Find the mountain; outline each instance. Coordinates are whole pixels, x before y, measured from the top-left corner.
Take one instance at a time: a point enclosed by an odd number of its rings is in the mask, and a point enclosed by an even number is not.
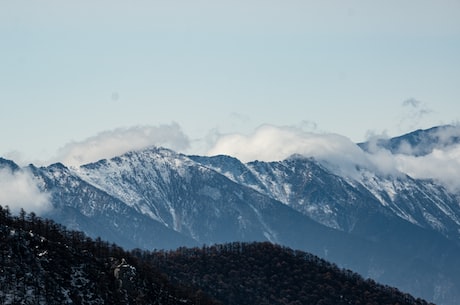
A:
[[[80,230],[95,238],[99,236],[129,249],[174,249],[181,246],[198,246],[215,243],[265,241],[309,252],[385,284],[395,286],[416,296],[445,305],[460,303],[460,294],[455,287],[460,287],[460,257],[460,213],[459,196],[433,180],[416,179],[401,173],[385,174],[360,166],[355,168],[352,176],[345,175],[322,161],[298,155],[276,162],[255,162],[244,163],[230,156],[187,156],[167,149],[153,147],[70,169],[62,164],[39,167],[32,165],[22,169],[10,161],[2,159],[2,166],[31,172],[42,190],[49,193],[53,208],[43,215],[73,230]],[[401,143],[434,147],[456,144],[455,131],[447,127],[403,136],[393,142],[394,149],[399,149]],[[371,149],[374,144],[367,143],[358,146]]]
[[[257,161],[243,164],[236,159],[226,156],[207,157],[193,156],[191,158],[202,164],[214,169],[237,183],[248,186],[291,207],[296,210],[327,226],[347,232],[353,232],[355,226],[362,216],[370,211],[384,215],[391,215],[396,216],[418,226],[436,231],[460,245],[460,209],[458,194],[452,194],[445,187],[429,180],[417,180],[406,175],[386,176],[361,168],[357,170],[359,177],[354,179],[340,176],[313,159],[296,156],[277,162],[261,162]]]
[[[448,300],[446,291],[458,284],[458,277],[451,270],[460,267],[457,257],[459,245],[459,212],[458,196],[451,194],[442,186],[431,181],[417,180],[405,175],[396,177],[384,176],[359,168],[360,179],[355,180],[337,175],[321,164],[313,159],[296,156],[279,162],[252,162],[244,164],[234,158],[226,156],[206,157],[194,156],[193,159],[221,173],[230,179],[274,198],[322,224],[350,234],[348,236],[359,237],[371,242],[372,246],[368,248],[345,241],[355,249],[349,258],[338,257],[328,251],[329,256],[316,252],[304,245],[299,249],[306,249],[382,282],[391,284],[440,303],[455,304],[456,296]],[[350,261],[364,253],[365,257],[353,262]]]
[[[364,239],[352,237],[343,232],[324,226],[283,204],[250,188],[234,182],[223,175],[194,161],[188,157],[163,148],[152,148],[146,150],[133,152],[108,160],[103,160],[74,169],[69,169],[59,165],[31,169],[41,182],[53,195],[54,208],[48,216],[72,229],[80,229],[92,236],[101,236],[129,248],[139,247],[145,249],[162,248],[171,249],[183,245],[197,245],[236,241],[268,241],[303,248],[308,244],[308,249],[316,253],[332,252],[329,256],[345,257],[351,255],[350,244],[370,248],[371,244]],[[150,218],[149,228],[139,221]],[[176,238],[171,232],[181,235],[181,239]],[[104,227],[96,233],[97,225]]]
[[[5,159],[0,157],[0,169],[7,170],[12,171],[10,172],[15,172],[21,169],[20,168],[16,163],[15,163],[11,160]]]
[[[81,230],[90,236],[97,237],[99,236],[128,248],[165,248],[192,245],[196,245],[195,241],[165,226],[149,216],[139,212],[124,202],[108,194],[99,188],[83,180],[77,175],[62,164],[57,163],[46,167],[38,168],[30,164],[28,169],[36,176],[45,191],[51,194],[51,200],[53,204],[53,210],[44,216],[51,216],[56,222],[61,223],[74,230]],[[157,233],[152,235],[152,231]]]

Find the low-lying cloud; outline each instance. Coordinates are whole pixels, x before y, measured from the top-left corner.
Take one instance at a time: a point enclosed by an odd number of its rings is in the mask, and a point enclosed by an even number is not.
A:
[[[203,145],[208,147],[206,155],[216,155],[221,154],[233,156],[244,162],[257,161],[280,161],[296,154],[314,158],[338,173],[353,178],[360,178],[359,168],[365,168],[383,175],[399,176],[406,174],[417,179],[434,179],[442,183],[451,191],[460,192],[460,180],[458,176],[460,169],[460,145],[456,144],[460,141],[460,125],[439,129],[428,138],[417,146],[410,143],[401,142],[399,148],[391,151],[377,145],[379,138],[389,138],[386,136],[370,135],[368,149],[364,151],[348,138],[338,134],[310,132],[299,126],[284,126],[262,125],[249,135],[237,134],[222,134],[216,131],[206,139],[196,140],[190,149],[191,142],[177,123],[167,125],[151,126],[138,126],[105,131],[79,142],[69,143],[60,150],[56,160],[70,166],[77,166],[152,146],[163,146],[179,152],[188,152]],[[421,103],[415,100],[406,101],[408,107],[420,107]]]
[[[422,179],[433,179],[443,183],[444,186],[453,192],[460,192],[460,181],[459,177],[460,169],[460,145],[457,144],[450,147],[444,147],[444,149],[435,149],[429,154],[422,156],[415,156],[403,154],[394,155],[398,169],[412,177]]]
[[[222,154],[231,155],[245,162],[257,160],[264,161],[279,161],[296,154],[312,157],[327,164],[341,171],[345,174],[355,176],[357,166],[370,168],[374,166],[366,153],[348,138],[337,134],[322,134],[307,132],[295,127],[278,127],[270,125],[263,125],[257,129],[254,133],[248,136],[240,134],[227,135],[218,139],[214,147],[208,151],[207,155],[215,155]]]
[[[133,150],[137,150],[153,146],[160,146],[180,151],[188,148],[190,144],[188,138],[182,131],[178,124],[172,122],[172,124],[153,126],[137,126],[126,128],[118,128],[113,130],[105,131],[82,141],[69,143],[59,150],[56,160],[68,166],[77,166],[106,158],[110,158]]]
[[[16,214],[22,209],[29,213],[33,212],[39,215],[51,209],[50,196],[49,194],[40,190],[37,181],[29,171],[25,170],[12,171],[8,168],[0,168],[0,203],[3,207],[8,206],[13,213]]]
[[[226,154],[234,156],[244,162],[256,160],[265,161],[275,161],[282,160],[294,154],[303,154],[315,157],[326,157],[331,158],[335,157],[338,152],[345,158],[354,158],[355,154],[360,154],[361,152],[357,146],[345,137],[335,134],[317,134],[303,131],[298,128],[292,127],[278,127],[270,125],[263,125],[256,130],[253,134],[249,135],[236,134],[224,135],[216,141],[215,146],[208,151],[208,155]]]
[[[367,152],[362,150],[348,138],[337,134],[322,134],[306,132],[294,127],[279,127],[268,125],[260,126],[254,133],[248,135],[236,134],[224,135],[217,140],[213,148],[208,151],[207,155],[215,155],[222,154],[234,156],[244,162],[257,160],[264,161],[279,161],[285,159],[294,154],[299,154],[313,158],[349,177],[357,177],[357,168],[367,168],[384,175],[391,175],[396,176],[406,174],[414,178],[427,179],[434,179],[442,183],[450,190],[456,192],[460,191],[460,180],[457,175],[460,171],[460,145],[452,145],[452,137],[460,135],[460,127],[441,129],[436,136],[440,144],[424,156],[397,153],[393,153],[388,150],[375,145]],[[406,148],[406,152],[411,150]]]

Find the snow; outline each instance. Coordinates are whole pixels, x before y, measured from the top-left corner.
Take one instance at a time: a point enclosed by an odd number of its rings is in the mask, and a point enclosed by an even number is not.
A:
[[[435,228],[439,231],[443,231],[445,228],[444,224],[431,214],[427,212],[424,212],[423,215],[426,220],[431,224],[431,226]]]
[[[394,176],[377,172],[364,166],[356,167],[352,176],[337,168],[331,168],[330,164],[310,159],[292,159],[276,162],[252,162],[244,164],[236,160],[214,159],[208,163],[206,158],[200,162],[166,149],[148,149],[142,151],[128,153],[119,157],[89,165],[70,169],[70,172],[95,187],[120,200],[145,215],[179,232],[186,226],[190,235],[193,229],[183,222],[188,219],[179,213],[179,204],[183,204],[188,200],[181,197],[181,193],[195,192],[199,195],[208,197],[213,201],[220,201],[224,199],[223,191],[214,185],[191,186],[196,171],[204,175],[219,173],[238,184],[248,187],[293,208],[327,226],[338,229],[347,229],[340,227],[338,211],[360,198],[358,194],[366,190],[375,200],[369,200],[369,204],[380,203],[381,207],[409,222],[421,226],[428,226],[438,231],[446,230],[445,221],[451,222],[457,226],[454,231],[460,230],[460,206],[451,206],[449,202],[459,202],[438,185],[401,175]],[[347,202],[327,201],[315,199],[305,199],[301,194],[302,183],[307,187],[309,182],[325,186],[330,176],[336,177],[341,191],[346,191]],[[266,238],[271,241],[276,240],[276,234],[263,225]],[[233,192],[240,200],[244,200],[242,191]],[[238,220],[241,227],[246,225],[243,218]],[[217,207],[214,214],[219,216],[221,212]],[[197,204],[196,200],[188,203],[193,206]],[[197,209],[192,208],[191,213],[197,213]],[[298,181],[293,182],[292,177],[297,177]]]
[[[278,241],[276,237],[276,233],[273,231],[271,229],[264,221],[258,209],[256,208],[251,204],[249,204],[249,206],[255,213],[264,230],[263,234],[267,240],[271,242],[272,243],[278,243]]]
[[[209,197],[213,199],[214,200],[220,200],[222,197],[222,195],[219,189],[214,187],[209,187],[211,186],[206,185],[198,191],[198,193]]]

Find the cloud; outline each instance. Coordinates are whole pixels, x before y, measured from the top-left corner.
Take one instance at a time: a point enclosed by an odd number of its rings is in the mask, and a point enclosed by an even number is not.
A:
[[[460,192],[460,179],[458,179],[458,173],[460,173],[460,125],[448,126],[442,128],[438,128],[430,137],[430,142],[432,149],[429,153],[421,155],[413,155],[407,154],[407,151],[418,152],[417,146],[413,147],[406,143],[407,148],[404,154],[395,154],[394,157],[398,169],[414,178],[425,179],[434,179],[440,182],[452,192]]]
[[[257,160],[264,161],[279,161],[287,158],[295,154],[312,157],[322,162],[328,166],[340,171],[342,174],[354,177],[357,173],[357,167],[363,167],[387,171],[390,169],[394,172],[394,167],[387,165],[377,166],[373,162],[379,158],[371,158],[354,143],[349,139],[343,136],[336,134],[321,134],[304,131],[297,127],[278,127],[270,125],[263,125],[250,135],[233,134],[223,136],[217,140],[213,148],[208,151],[206,155],[215,155],[222,154],[234,156],[244,162]],[[392,165],[391,159],[385,162]]]
[[[447,145],[438,145],[428,154],[420,156],[397,153],[393,153],[376,145],[378,137],[374,136],[369,143],[369,151],[365,152],[349,139],[338,134],[316,133],[306,132],[294,127],[278,127],[264,124],[249,135],[234,134],[224,135],[217,139],[213,148],[208,151],[206,155],[215,155],[222,154],[234,156],[244,162],[257,160],[264,161],[277,161],[285,159],[292,155],[297,154],[314,158],[340,175],[357,179],[361,177],[358,168],[365,168],[383,175],[400,176],[406,174],[414,178],[423,179],[435,179],[453,192],[460,192],[460,181],[457,176],[460,171],[460,144],[455,144],[455,137],[459,142],[460,136],[460,127],[448,128],[442,128],[435,133],[438,141]]]
[[[420,106],[421,102],[413,98],[410,98],[408,99],[404,101],[403,101],[402,105],[406,107],[406,106],[410,106],[416,108],[418,108]]]
[[[438,128],[434,134],[433,136],[437,139],[436,140],[438,144],[438,146],[448,146],[453,144],[456,142],[460,142],[460,127],[459,123],[454,125],[449,125],[442,128]]]
[[[458,173],[460,173],[460,125],[456,124],[437,127],[422,131],[416,136],[412,136],[410,141],[401,140],[398,147],[393,147],[393,153],[378,146],[379,139],[388,140],[388,135],[380,136],[372,135],[368,141],[369,158],[373,163],[389,170],[393,168],[398,171],[418,179],[434,179],[443,185],[450,191],[456,193],[460,193],[460,179],[458,179]],[[409,101],[406,103],[418,105],[419,103],[415,101]]]
[[[16,214],[23,208],[27,212],[35,212],[36,214],[40,214],[51,209],[50,194],[46,192],[41,191],[39,187],[38,182],[28,170],[23,170],[13,171],[7,168],[0,168],[0,204],[4,207],[8,205],[12,212]]]
[[[380,136],[373,134],[369,142],[369,151],[365,152],[348,138],[337,134],[312,132],[306,130],[305,126],[301,124],[296,126],[284,126],[262,125],[249,135],[237,134],[222,134],[215,130],[211,131],[205,139],[196,140],[195,146],[211,147],[204,155],[216,155],[221,154],[234,156],[244,162],[248,162],[256,160],[265,161],[280,161],[296,154],[314,158],[338,174],[356,179],[360,178],[359,168],[366,168],[381,174],[397,176],[407,174],[414,178],[425,179],[435,179],[452,191],[460,191],[460,182],[457,178],[460,171],[460,145],[456,145],[460,138],[460,127],[440,128],[430,139],[438,143],[428,154],[421,156],[408,154],[418,150],[407,143],[404,149],[394,153],[382,148],[377,145],[379,138],[388,138],[387,134]],[[169,125],[151,126],[141,126],[104,131],[83,141],[68,144],[60,150],[59,160],[65,164],[75,166],[122,154],[131,150],[142,149],[153,145],[166,147],[178,151],[190,150],[190,141],[178,125],[174,123]],[[419,107],[419,102],[412,100],[406,103],[411,107]]]
[[[188,148],[190,144],[188,138],[182,131],[178,124],[172,123],[173,124],[154,126],[137,126],[126,128],[118,128],[113,130],[105,131],[79,142],[73,142],[66,145],[59,150],[56,160],[70,166],[76,166],[97,161],[101,159],[113,157],[127,152],[133,150],[137,150],[152,146],[160,146],[180,151]]]
[[[430,154],[418,157],[407,155],[395,155],[395,159],[397,163],[398,168],[412,177],[420,179],[433,179],[439,181],[449,190],[456,193],[460,192],[460,183],[458,174],[460,173],[460,145],[457,145],[443,150],[439,149],[435,149]]]

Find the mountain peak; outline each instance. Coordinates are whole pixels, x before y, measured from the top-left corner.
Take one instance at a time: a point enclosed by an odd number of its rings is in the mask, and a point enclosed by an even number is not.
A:
[[[376,145],[377,147],[386,149],[395,154],[403,154],[417,156],[423,156],[431,153],[435,149],[440,149],[448,147],[448,146],[460,144],[460,125],[440,125],[442,126],[437,126],[426,129],[419,129],[414,131],[397,137],[386,139],[378,139],[374,141],[363,142],[358,144],[363,150],[367,151],[371,150],[372,145]]]
[[[14,162],[10,160],[0,157],[0,169],[2,169],[6,168],[14,172],[20,169],[20,167]]]
[[[159,157],[166,158],[170,158],[183,157],[185,156],[172,150],[167,148],[155,146],[150,146],[145,148],[137,150],[132,150],[117,156],[111,158],[103,159],[93,162],[82,165],[81,164],[81,168],[92,169],[96,169],[102,166],[106,166],[110,163],[118,164],[122,163],[124,159],[155,159]]]

